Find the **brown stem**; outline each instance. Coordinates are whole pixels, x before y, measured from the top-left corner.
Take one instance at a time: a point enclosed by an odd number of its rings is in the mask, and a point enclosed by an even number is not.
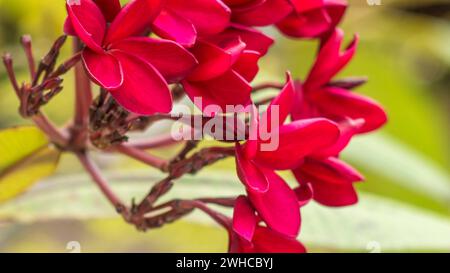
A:
[[[268,82],[270,83],[265,83],[257,85],[253,87],[253,92],[256,92],[267,89],[281,89],[285,86],[282,84],[276,83],[272,83]]]
[[[161,170],[165,172],[169,169],[167,169],[169,162],[165,160],[150,154],[142,150],[130,146],[122,145],[122,144],[114,147],[116,151],[126,155],[139,161],[146,164]]]
[[[148,140],[141,140],[126,144],[128,146],[130,146],[134,148],[142,150],[146,150],[155,148],[159,148],[168,146],[182,142],[174,139],[174,137],[170,134],[169,134],[167,135],[158,136]]]
[[[24,49],[28,64],[31,80],[32,82],[35,77],[36,75],[36,68],[35,61],[33,56],[32,45],[32,40],[30,35],[23,35],[21,38],[21,43]]]
[[[90,79],[88,77],[81,64],[77,63],[75,66],[75,87],[76,91],[75,96],[75,111],[74,124],[72,129],[73,135],[72,143],[75,147],[84,148],[88,139],[89,113],[89,109],[92,102],[92,92]],[[75,54],[81,50],[80,43],[78,39],[74,39],[74,50]]]
[[[85,169],[102,192],[109,201],[116,209],[118,213],[124,214],[127,209],[123,202],[119,198],[112,190],[106,180],[101,174],[100,170],[91,158],[86,153],[82,152],[75,153],[79,160]]]
[[[8,76],[15,92],[19,99],[20,99],[21,95],[21,90],[19,87],[15,73],[13,67],[13,63],[11,55],[8,53],[7,53],[3,55],[3,62],[5,66]]]
[[[63,133],[58,129],[56,127],[42,112],[38,112],[36,115],[32,116],[32,119],[37,126],[49,137],[52,142],[60,147],[66,147],[68,143],[69,139],[69,137]]]

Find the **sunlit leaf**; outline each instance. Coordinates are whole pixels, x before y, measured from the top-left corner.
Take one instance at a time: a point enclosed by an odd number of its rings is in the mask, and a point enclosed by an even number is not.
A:
[[[49,143],[45,135],[35,127],[18,127],[0,131],[0,203],[12,198],[23,192],[39,180],[53,173],[59,159],[60,152],[49,146]]]

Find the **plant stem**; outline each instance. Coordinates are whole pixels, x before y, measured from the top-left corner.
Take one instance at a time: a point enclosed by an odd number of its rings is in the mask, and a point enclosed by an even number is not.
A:
[[[33,56],[32,45],[31,40],[32,42],[31,36],[29,35],[23,35],[21,38],[21,42],[25,52],[25,54],[27,58],[31,80],[32,81],[33,81],[36,75],[36,66],[35,61]]]
[[[84,147],[86,142],[88,138],[89,114],[89,109],[92,102],[92,94],[91,83],[82,66],[79,62],[75,66],[75,113],[73,129],[73,137],[72,141],[75,146],[80,147]],[[73,45],[75,54],[77,54],[80,50],[80,43],[78,39],[74,39]]]
[[[100,170],[92,159],[84,152],[78,152],[76,154],[79,160],[87,172],[89,173],[93,180],[100,189],[105,196],[109,201],[116,209],[120,213],[125,213],[126,207],[116,194],[113,192],[105,178],[101,174]]]
[[[261,90],[270,89],[281,89],[285,86],[283,84],[275,83],[268,82],[270,83],[265,83],[257,85],[253,87],[253,92],[256,92]]]
[[[46,115],[39,111],[36,115],[32,116],[32,119],[35,124],[49,137],[52,142],[61,147],[66,147],[68,143],[69,139],[69,137],[56,128],[56,127],[46,116]]]
[[[167,171],[167,169],[169,162],[165,160],[150,154],[144,151],[130,146],[122,145],[117,145],[116,147],[115,145],[115,150],[130,157],[163,171]]]
[[[128,146],[130,146],[134,148],[142,150],[146,150],[155,148],[159,148],[169,146],[175,144],[180,143],[183,141],[178,141],[174,139],[174,137],[170,134],[166,135],[158,136],[148,140],[141,140],[126,144]]]

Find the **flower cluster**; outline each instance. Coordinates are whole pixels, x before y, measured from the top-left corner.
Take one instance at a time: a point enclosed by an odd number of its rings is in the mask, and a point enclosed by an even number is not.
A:
[[[202,98],[201,110],[210,105],[217,105],[224,109],[229,105],[249,106],[253,109],[250,127],[254,138],[242,143],[236,142],[235,154],[238,174],[247,191],[247,195],[238,197],[234,204],[235,210],[232,224],[227,226],[230,236],[230,252],[304,252],[305,248],[296,240],[301,226],[300,208],[312,199],[326,206],[347,206],[358,202],[354,184],[364,177],[338,157],[354,135],[375,131],[388,120],[381,106],[370,99],[353,93],[349,90],[359,84],[349,80],[341,82],[331,80],[353,58],[358,42],[358,37],[342,52],[343,32],[337,28],[348,6],[344,0],[135,0],[122,7],[119,0],[79,0],[67,2],[68,17],[65,26],[66,34],[76,36],[84,43],[82,58],[85,69],[91,80],[110,93],[122,107],[133,113],[147,115],[171,112],[173,102],[169,84],[178,84],[192,100]],[[315,38],[320,40],[320,48],[314,65],[305,81],[293,80],[288,72],[287,81],[279,95],[273,99],[261,118],[252,100],[252,82],[258,72],[258,63],[275,41],[255,27],[272,25],[284,34],[294,38]],[[262,128],[277,134],[279,147],[268,150],[263,148],[267,141],[258,135]],[[297,188],[291,188],[276,171],[290,170],[299,182]],[[272,128],[273,110],[278,112],[278,128]]]
[[[358,43],[358,36],[343,50],[343,31],[337,27],[347,8],[345,0],[131,0],[124,6],[117,0],[66,0],[67,15],[63,32],[75,38],[75,55],[55,69],[57,56],[67,36],[60,37],[35,69],[30,37],[25,36],[22,40],[29,64],[31,82],[19,85],[15,77],[11,55],[5,55],[4,60],[11,82],[21,103],[20,112],[24,118],[31,118],[60,152],[73,152],[108,199],[127,222],[144,231],[175,221],[197,209],[204,211],[225,228],[230,236],[229,252],[306,252],[305,247],[297,240],[301,226],[301,208],[313,200],[325,206],[339,207],[357,204],[358,198],[354,184],[365,179],[357,170],[339,158],[354,136],[375,131],[386,123],[387,117],[381,106],[371,99],[354,93],[353,89],[364,83],[365,79],[349,78],[338,80],[333,78],[353,59]],[[139,143],[126,143],[128,131],[146,129],[160,119],[175,120],[171,114],[175,101],[185,95],[203,112],[202,121],[227,120],[222,128],[236,136],[235,123],[244,124],[244,137],[223,141],[234,146],[205,148],[193,154],[199,141],[190,139],[183,150],[171,161],[149,154],[147,149],[169,145],[181,141],[172,135]],[[288,37],[318,39],[319,49],[314,63],[306,79],[293,79],[288,71],[285,83],[263,83],[257,86],[252,84],[259,71],[258,61],[266,55],[275,41],[258,27],[272,26]],[[160,170],[169,176],[154,186],[142,201],[129,207],[116,196],[87,152],[96,150],[123,154]],[[222,198],[178,199],[157,205],[160,198],[172,188],[174,181],[187,174],[195,174],[203,168],[227,157],[235,157],[238,178],[245,188],[245,195]],[[76,76],[76,103],[74,120],[64,129],[55,128],[39,109],[63,90],[61,76],[73,68]],[[267,88],[279,89],[278,95],[257,102],[253,94]],[[208,204],[234,208],[233,218],[211,209]],[[286,183],[280,171],[292,173],[298,184]],[[90,82],[100,85],[99,96],[93,101]],[[257,106],[267,104],[267,108],[260,113]],[[244,121],[235,118],[246,112]],[[189,127],[191,134],[198,129]],[[188,116],[187,121],[198,116]],[[212,106],[219,110],[208,110]]]

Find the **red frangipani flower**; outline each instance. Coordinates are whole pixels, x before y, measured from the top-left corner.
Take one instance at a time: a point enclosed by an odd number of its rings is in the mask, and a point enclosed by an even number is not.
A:
[[[329,85],[330,80],[346,65],[348,64],[354,55],[358,40],[357,36],[342,54],[340,50],[344,33],[337,28],[332,35],[324,43],[320,50],[313,68],[303,84],[299,83],[296,84],[296,91],[295,102],[292,113],[293,119],[309,118],[321,116],[329,118],[339,123],[348,121],[348,119],[359,120],[363,120],[364,124],[359,129],[356,133],[365,133],[373,131],[384,125],[387,121],[387,116],[381,105],[371,99],[354,93],[342,88]]]
[[[229,24],[231,12],[227,6],[219,0],[164,0],[163,9],[153,23],[153,31],[161,37],[173,40],[185,46],[190,47],[194,45],[198,36],[207,36],[217,34],[227,28]]]
[[[68,20],[66,24],[66,31],[77,36],[85,43],[86,47],[82,53],[82,59],[87,73],[93,81],[105,89],[125,108],[132,112],[145,115],[161,112],[166,113],[172,110],[172,97],[167,83],[178,81],[188,74],[197,63],[194,57],[181,46],[171,41],[155,39],[141,36],[161,10],[163,0],[133,0],[121,9],[118,0],[106,1],[79,0],[74,1],[67,1]]]
[[[301,120],[283,125],[290,112],[294,94],[294,85],[289,75],[287,83],[278,97],[274,99],[263,116],[260,123],[255,113],[251,126],[253,132],[249,135],[258,137],[249,140],[242,146],[237,143],[236,152],[237,171],[240,179],[246,187],[249,199],[261,218],[267,223],[268,227],[277,232],[294,238],[298,233],[300,226],[300,215],[299,208],[300,204],[295,192],[287,184],[274,170],[281,170],[294,169],[301,165],[305,157],[324,148],[331,146],[336,142],[339,136],[339,130],[336,124],[328,120],[319,118],[306,120]],[[268,128],[268,132],[278,132],[272,135],[278,138],[278,145],[273,149],[267,149],[263,146],[269,143],[258,133]],[[279,115],[274,117],[280,120],[279,125],[272,124],[272,112],[278,110]],[[279,126],[275,129],[271,126]]]
[[[229,252],[234,253],[305,253],[306,251],[305,247],[298,241],[295,238],[281,234],[269,228],[259,224],[260,220],[250,202],[244,195],[237,198],[234,210],[233,225],[229,232],[230,239],[229,248]]]
[[[347,4],[345,0],[289,0],[295,9],[285,18],[277,23],[277,27],[286,35],[294,37],[310,38],[321,37],[333,31],[333,30],[341,20],[347,8]]]

